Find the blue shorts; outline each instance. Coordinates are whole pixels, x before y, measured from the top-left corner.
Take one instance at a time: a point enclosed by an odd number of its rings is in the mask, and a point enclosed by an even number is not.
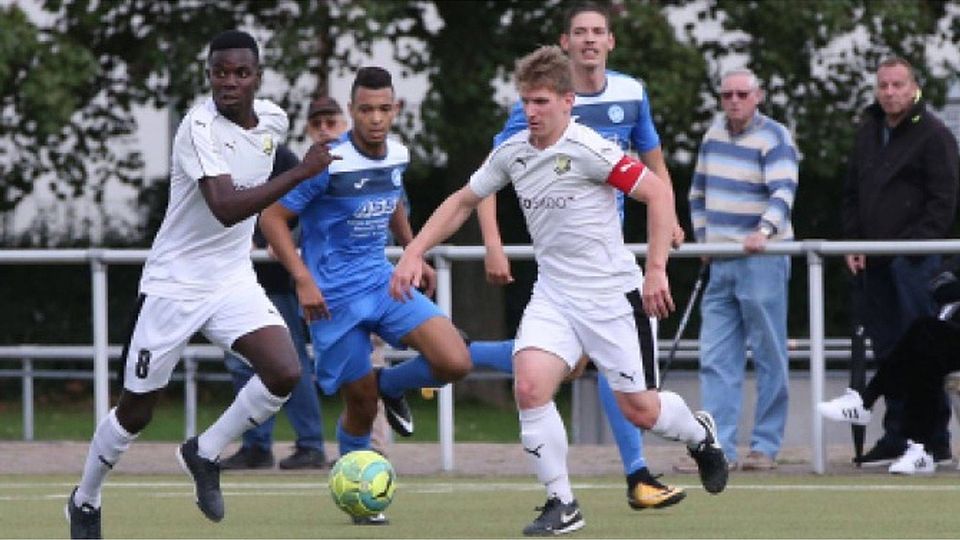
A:
[[[445,315],[438,306],[418,291],[413,290],[413,298],[404,302],[399,302],[390,297],[386,287],[366,292],[345,302],[330,306],[332,318],[311,322],[310,329],[316,364],[317,382],[325,395],[334,394],[342,385],[360,379],[372,370],[371,359],[372,348],[370,334],[375,333],[396,349],[406,348],[401,342],[403,337],[431,318]]]

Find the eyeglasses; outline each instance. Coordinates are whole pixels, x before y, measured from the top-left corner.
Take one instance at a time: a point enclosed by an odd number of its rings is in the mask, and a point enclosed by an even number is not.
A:
[[[735,94],[738,99],[743,100],[747,99],[750,95],[752,91],[746,90],[739,90],[737,91],[721,91],[720,95],[722,99],[727,100],[731,99]]]
[[[311,127],[315,129],[320,129],[325,127],[326,129],[331,130],[337,127],[339,123],[338,115],[315,115],[314,117],[309,119],[308,122]]]

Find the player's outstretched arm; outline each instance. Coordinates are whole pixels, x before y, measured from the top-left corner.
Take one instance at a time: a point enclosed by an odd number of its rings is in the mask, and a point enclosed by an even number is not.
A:
[[[496,196],[491,196],[482,200],[477,208],[477,215],[485,248],[485,255],[484,259],[486,278],[489,283],[497,285],[505,285],[513,282],[514,280],[511,274],[509,260],[505,254],[496,216],[497,205]]]
[[[339,157],[331,155],[325,145],[313,144],[300,164],[275,177],[271,181],[249,189],[236,189],[231,175],[221,175],[214,177],[205,177],[200,180],[199,186],[206,202],[214,216],[227,228],[259,212],[278,199],[301,182],[318,174],[329,166],[331,162]]]
[[[404,251],[394,270],[390,285],[390,295],[400,301],[411,298],[411,287],[420,287],[422,282],[424,254],[430,249],[449,237],[459,229],[479,203],[480,199],[467,185],[448,197],[434,212],[420,231]]]
[[[294,281],[298,299],[303,309],[305,321],[309,322],[323,318],[331,318],[324,298],[299,253],[288,224],[297,215],[276,201],[264,210],[260,217],[260,229],[277,259],[291,275]]]
[[[395,241],[399,246],[406,247],[413,239],[412,227],[409,222],[408,213],[402,198],[398,200],[396,208],[391,216],[389,225]],[[435,291],[437,281],[436,272],[425,260],[423,264],[423,269],[421,290],[427,297],[432,297]]]

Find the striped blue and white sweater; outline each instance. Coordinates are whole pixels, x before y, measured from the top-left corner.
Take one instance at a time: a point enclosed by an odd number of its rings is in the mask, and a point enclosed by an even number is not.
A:
[[[788,130],[781,124],[758,112],[745,130],[735,135],[731,134],[722,115],[716,120],[703,137],[689,194],[691,217],[696,239],[700,242],[742,242],[746,236],[756,231],[764,221],[773,229],[775,239],[788,240],[793,238],[791,212],[798,184],[798,152]]]

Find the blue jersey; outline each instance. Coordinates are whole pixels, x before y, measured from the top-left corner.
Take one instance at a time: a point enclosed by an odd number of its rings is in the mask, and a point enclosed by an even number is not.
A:
[[[653,123],[648,98],[644,84],[638,80],[620,73],[607,70],[605,87],[597,94],[576,94],[572,113],[578,122],[593,129],[609,140],[614,141],[626,152],[644,153],[660,145],[660,140]],[[502,131],[493,138],[496,147],[512,135],[526,128],[527,125],[521,102],[517,101],[511,109],[508,119]]]
[[[578,122],[595,130],[605,138],[615,142],[626,152],[641,154],[660,146],[660,140],[653,123],[648,98],[644,84],[639,80],[611,70],[607,70],[605,87],[597,94],[576,94],[572,113]],[[521,102],[516,102],[512,108],[502,131],[494,137],[494,146],[498,146],[512,135],[526,128],[527,124]],[[623,193],[617,191],[619,213],[623,216]]]
[[[387,140],[387,154],[379,159],[362,154],[348,137],[332,144],[331,153],[343,159],[333,161],[324,172],[302,183],[283,197],[279,203],[299,216],[301,227],[301,256],[328,303],[333,304],[386,285],[394,268],[384,255],[389,236],[389,221],[401,197],[403,175],[409,163],[409,151],[403,144],[391,138]]]

